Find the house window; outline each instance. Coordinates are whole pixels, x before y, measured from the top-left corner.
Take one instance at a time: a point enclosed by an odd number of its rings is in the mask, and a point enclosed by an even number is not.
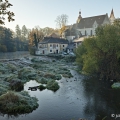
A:
[[[64,45],[63,46],[64,48]]]
[[[56,47],[56,44],[53,44],[53,49],[57,48]]]
[[[85,37],[86,35],[86,29],[85,31]]]
[[[52,47],[52,44],[50,44],[50,47]]]
[[[52,50],[49,51],[52,52]]]
[[[91,31],[91,37],[92,35],[92,29]]]
[[[58,48],[58,43],[57,46]]]

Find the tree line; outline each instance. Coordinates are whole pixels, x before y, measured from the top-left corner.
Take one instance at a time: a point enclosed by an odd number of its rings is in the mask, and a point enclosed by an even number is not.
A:
[[[109,25],[101,26],[96,29],[96,36],[90,37],[85,39],[82,43],[76,50],[76,57],[77,55],[76,61],[79,67],[79,71],[85,74],[90,75],[97,75],[102,80],[108,81],[109,82],[111,80],[116,81],[120,80],[120,43],[120,20],[116,20],[113,25]]]
[[[37,48],[39,42],[43,40],[44,36],[47,36],[53,33],[53,32],[59,34],[61,36],[63,32],[66,28],[66,27],[68,20],[68,16],[66,14],[62,14],[62,15],[57,16],[56,21],[55,19],[56,24],[58,27],[58,29],[48,28],[50,27],[41,28],[38,26],[34,27],[33,29],[29,29],[24,25],[23,25],[21,30],[19,26],[20,25],[16,25],[15,30],[15,32],[14,32],[8,28],[0,26],[0,52],[8,52],[21,51],[25,51],[31,49],[31,47],[35,46]],[[8,0],[1,0],[0,3],[0,25],[5,24],[5,17],[3,16],[7,16],[7,19],[10,23],[10,21],[14,21],[14,18],[12,17],[16,16],[14,15],[15,14],[7,9],[14,5],[8,2]]]

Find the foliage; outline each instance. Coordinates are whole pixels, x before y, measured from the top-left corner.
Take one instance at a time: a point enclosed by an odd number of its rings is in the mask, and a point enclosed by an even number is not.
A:
[[[47,83],[47,87],[46,85],[47,89],[54,91],[56,91],[60,88],[59,87],[58,83],[54,80],[49,80]]]
[[[27,67],[29,68],[26,67],[22,68],[22,69],[18,71],[18,78],[20,79],[27,80],[32,79],[36,79],[36,74],[35,70],[29,67]]]
[[[9,91],[10,92],[6,92],[8,93],[2,95],[1,97],[0,95],[0,104],[1,112],[6,113],[15,113],[13,114],[18,113],[16,114],[23,113],[28,113],[33,112],[31,111],[38,107],[37,100],[37,99],[32,97],[30,98],[31,97],[27,94],[21,94]]]
[[[87,74],[99,74],[101,79],[109,80],[111,79],[115,80],[114,79],[118,80],[120,76],[119,74],[120,66],[120,31],[120,27],[119,27],[115,25],[104,25],[106,26],[101,26],[96,29],[96,35],[97,36],[88,38],[83,41],[82,45],[79,46],[76,50],[76,57],[77,55],[76,61],[80,67],[83,72]]]
[[[20,29],[19,25],[16,25],[15,30],[15,37],[14,38],[15,44],[17,51],[23,51],[21,50],[28,51],[28,46],[29,48],[28,42],[29,44],[28,38],[28,34],[29,34],[28,30],[24,24],[21,31],[21,29]]]
[[[14,40],[13,42],[13,34],[11,30],[7,28],[3,27],[0,26],[0,52],[12,52],[16,51],[15,42]]]
[[[44,78],[43,77],[40,81],[41,84],[47,84],[47,80]]]
[[[0,52],[15,52],[17,50],[18,51],[23,50],[27,51],[28,49],[28,43],[27,39],[26,41],[22,41],[21,34],[16,34],[16,36],[18,36],[13,38],[13,31],[10,30],[10,29],[0,26]]]
[[[39,86],[40,91],[44,90],[45,88],[46,90],[46,87],[42,85]]]
[[[8,21],[11,22],[9,21],[14,21],[13,16],[14,18],[14,13],[7,10],[9,8],[12,6],[14,6],[7,1],[9,0],[0,0],[0,24],[4,24],[5,17],[3,16],[7,15],[8,17]]]
[[[60,28],[59,32],[61,36],[62,34],[66,29],[66,26],[64,25]]]
[[[28,31],[25,25],[23,25],[22,28],[21,33],[24,38],[26,38]]]
[[[16,33],[16,37],[20,38],[21,36],[21,30],[19,26],[20,25],[16,25],[15,29]]]
[[[44,36],[48,36],[54,32],[56,31],[52,28],[46,27],[42,29],[42,27],[40,30],[43,34]]]
[[[35,48],[31,46],[30,45],[29,51],[31,55],[35,55]]]
[[[120,19],[115,19],[113,24],[119,27],[120,27]]]
[[[44,36],[43,32],[40,30],[42,29],[34,28],[30,31],[28,38],[29,36],[29,42],[30,46],[38,45],[35,43],[41,41],[42,41]]]
[[[7,47],[4,45],[0,45],[0,52],[7,52]]]
[[[113,84],[112,87],[114,89],[120,89],[120,83],[118,82],[117,82]]]

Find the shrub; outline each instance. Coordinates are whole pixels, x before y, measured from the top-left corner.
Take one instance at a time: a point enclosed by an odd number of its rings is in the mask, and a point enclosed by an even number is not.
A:
[[[47,84],[46,88],[49,90],[51,90],[55,92],[56,91],[59,89],[59,86],[57,82],[53,80],[51,80],[47,82]]]
[[[44,90],[45,88],[46,90],[46,87],[42,85],[39,86],[40,91]]]
[[[54,75],[50,73],[47,73],[43,76],[46,78],[55,79],[55,75]]]
[[[58,80],[62,79],[61,75],[57,74],[59,75],[55,75],[56,80]]]
[[[0,51],[3,52],[7,52],[7,47],[4,45],[0,45]]]
[[[47,80],[44,78],[43,77],[40,81],[41,84],[47,84]]]
[[[37,100],[36,98],[32,97],[31,97],[27,94],[25,93],[24,95],[22,91],[22,93],[23,94],[11,92],[10,91],[8,92],[7,93],[2,95],[1,97],[0,95],[0,108],[1,112],[6,113],[12,113],[10,114],[14,113],[12,114],[18,113],[16,114],[23,113],[27,113],[31,112],[38,107]]]
[[[29,50],[31,55],[35,55],[35,50],[32,46]]]

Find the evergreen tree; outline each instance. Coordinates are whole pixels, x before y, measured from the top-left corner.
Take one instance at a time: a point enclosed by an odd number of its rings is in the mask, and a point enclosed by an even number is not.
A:
[[[27,32],[28,33],[27,29],[25,25],[24,26],[23,24],[21,33],[24,38],[28,37],[27,36]]]
[[[16,25],[15,29],[16,33],[16,37],[20,38],[21,36],[21,30],[19,26],[20,25]]]

